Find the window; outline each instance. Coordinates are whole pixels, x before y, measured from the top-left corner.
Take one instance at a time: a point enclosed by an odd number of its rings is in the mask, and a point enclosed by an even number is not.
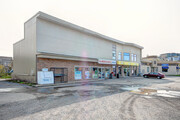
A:
[[[92,78],[94,79],[98,79],[98,68],[93,68],[92,73]]]
[[[131,54],[131,61],[134,61],[134,56],[135,55]]]
[[[87,67],[86,69],[85,67],[84,76],[85,74],[85,79],[91,79],[91,67]]]
[[[75,80],[82,79],[82,67],[75,67]]]
[[[123,55],[124,61],[129,61],[130,59],[130,54],[128,53],[124,53],[124,57]]]
[[[168,72],[168,69],[163,67],[162,68],[162,72]]]
[[[112,59],[114,59],[115,61],[116,57],[116,45],[112,45]]]
[[[154,61],[154,64],[156,64],[156,61]]]
[[[122,60],[121,54],[122,55],[120,51],[118,55],[118,60]]]
[[[147,67],[147,72],[149,72],[149,67]]]
[[[134,59],[135,63],[137,60],[137,56],[138,55],[134,54]]]

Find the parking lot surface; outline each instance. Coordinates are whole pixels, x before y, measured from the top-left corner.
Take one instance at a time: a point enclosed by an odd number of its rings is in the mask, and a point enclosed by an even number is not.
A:
[[[92,81],[85,81],[77,85],[69,87],[54,86],[38,87],[31,87],[5,81],[0,81],[0,119],[4,120],[9,119],[49,119],[75,119],[83,120],[106,119],[120,119],[125,120],[129,119],[136,120],[150,120],[154,119],[163,120],[169,119],[180,120],[180,77],[168,77],[164,79],[147,79],[139,77],[126,77],[128,78],[112,79],[108,80],[91,82]]]

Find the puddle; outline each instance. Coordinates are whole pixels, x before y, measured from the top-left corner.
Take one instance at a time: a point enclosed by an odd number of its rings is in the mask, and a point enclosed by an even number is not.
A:
[[[138,88],[140,89],[136,90],[131,91],[131,92],[139,94],[147,95],[151,95],[165,97],[180,98],[180,91],[176,91],[164,90],[148,89],[144,88]]]
[[[136,91],[144,86],[134,85],[130,85],[132,86],[124,86],[120,89],[124,90],[131,91]]]

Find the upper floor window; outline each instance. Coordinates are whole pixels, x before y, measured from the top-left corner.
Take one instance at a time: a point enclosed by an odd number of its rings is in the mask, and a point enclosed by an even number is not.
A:
[[[137,59],[137,55],[134,54],[134,60],[136,63]]]
[[[122,60],[122,55],[120,51],[118,54],[118,60]]]
[[[130,54],[128,53],[124,53],[123,55],[124,61],[129,61],[130,59]]]
[[[116,57],[116,45],[112,45],[112,59],[114,59],[115,61]]]
[[[134,61],[134,54],[131,54],[131,61]]]

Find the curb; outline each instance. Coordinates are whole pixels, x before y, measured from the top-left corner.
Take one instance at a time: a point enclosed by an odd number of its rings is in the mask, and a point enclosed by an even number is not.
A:
[[[104,80],[82,80],[80,81],[76,81],[65,83],[49,84],[42,85],[36,84],[38,85],[33,85],[33,87],[71,87],[75,86],[86,85],[88,83],[98,82],[101,81],[106,81]]]

